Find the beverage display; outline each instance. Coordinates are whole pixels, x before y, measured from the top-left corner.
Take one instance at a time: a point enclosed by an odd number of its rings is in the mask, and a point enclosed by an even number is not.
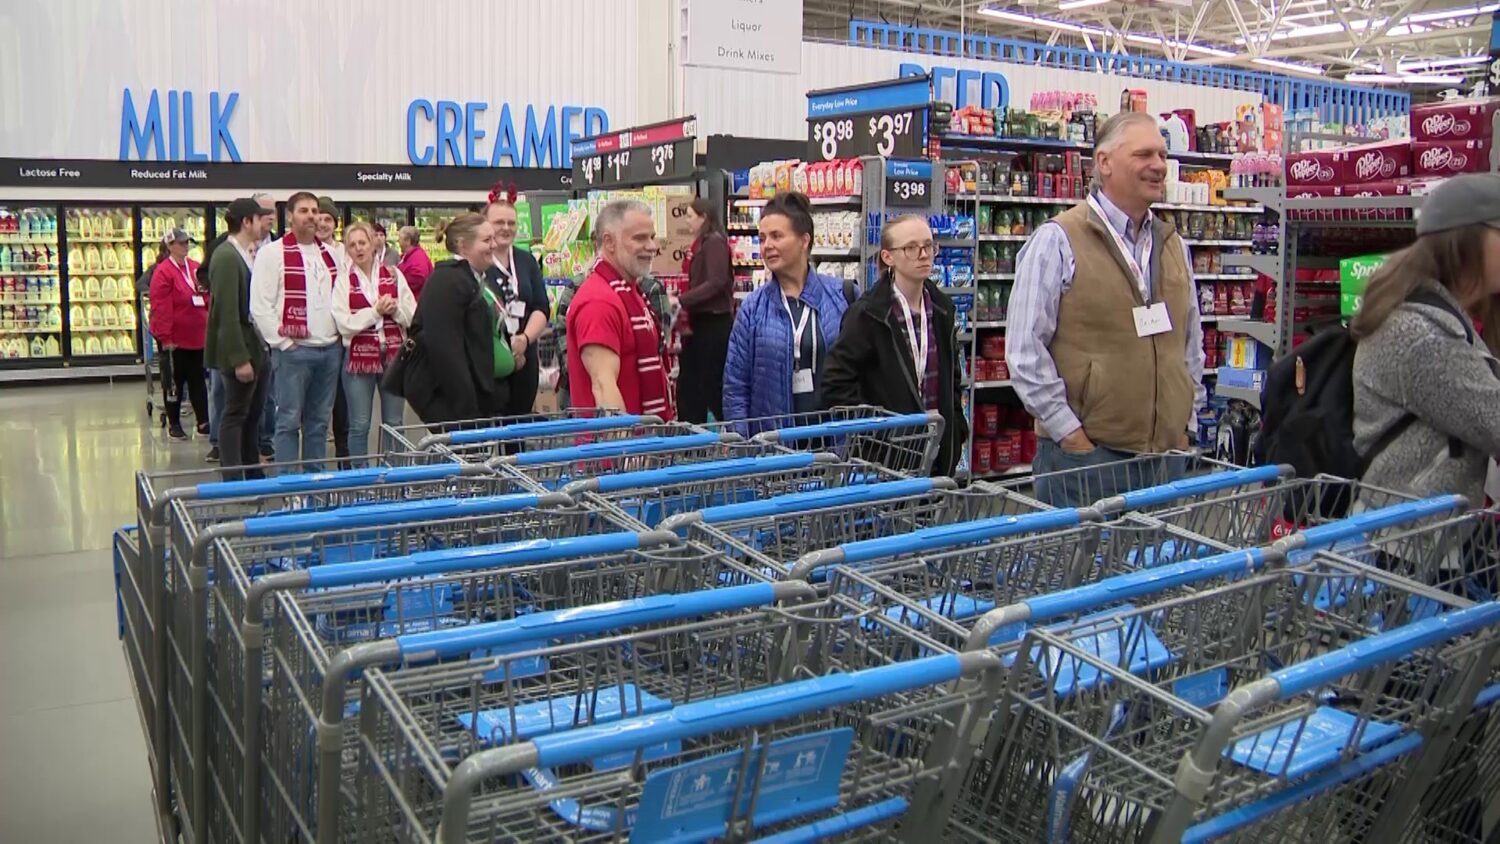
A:
[[[133,252],[135,233],[130,208],[67,208],[65,214],[68,247],[64,265],[68,279],[68,307],[66,313],[71,355],[76,358],[136,354],[138,317],[136,298],[136,282],[141,266]],[[152,232],[171,221],[174,226],[182,226],[180,209],[152,209],[143,214],[143,241],[153,264],[160,233],[151,238],[145,238],[145,219],[151,219]],[[203,214],[200,209],[197,213],[201,238]],[[63,315],[59,307],[59,327]]]
[[[467,209],[460,206],[450,206],[448,207],[417,207],[416,212],[416,225],[422,245],[434,263],[452,258],[444,244],[437,240],[436,231],[438,224],[453,217]]]
[[[191,260],[201,263],[204,245],[207,239],[207,219],[204,207],[144,207],[141,216],[141,248],[138,266],[144,268],[152,266],[155,262],[162,238],[174,228],[183,228],[193,240],[189,253]],[[224,231],[223,224],[216,231]]]
[[[387,249],[394,250],[399,256],[398,232],[401,227],[409,224],[408,209],[403,206],[352,206],[350,211],[351,222],[366,222],[372,225],[378,223],[386,230]]]
[[[62,331],[61,292],[58,286],[60,257],[56,215],[54,209],[0,205],[0,360],[46,358],[60,358],[62,354]]]

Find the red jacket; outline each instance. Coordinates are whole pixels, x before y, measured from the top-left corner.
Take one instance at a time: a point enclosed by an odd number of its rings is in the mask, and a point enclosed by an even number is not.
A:
[[[433,262],[422,247],[418,244],[401,257],[397,267],[405,278],[414,297],[420,299],[421,292],[427,280],[434,268]]]
[[[188,258],[186,275],[168,258],[157,265],[150,284],[150,331],[161,346],[173,346],[189,350],[203,349],[205,345],[208,310],[208,295],[198,291],[196,279],[197,263]]]

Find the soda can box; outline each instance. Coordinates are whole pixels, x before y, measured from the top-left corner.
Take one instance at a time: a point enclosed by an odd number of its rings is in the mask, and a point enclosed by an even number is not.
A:
[[[1493,163],[1492,138],[1454,141],[1418,141],[1413,143],[1413,155],[1415,174],[1419,177],[1444,177],[1467,173],[1487,172],[1496,169]]]
[[[1500,117],[1500,97],[1491,99],[1437,103],[1413,107],[1410,114],[1410,126],[1412,138],[1419,141],[1449,141],[1479,139],[1488,139],[1494,136],[1494,124]]]
[[[1407,138],[1344,148],[1334,152],[1341,174],[1340,184],[1346,185],[1362,185],[1377,182],[1385,182],[1410,176],[1412,172],[1412,152],[1411,143]]]
[[[1300,199],[1316,199],[1334,197],[1339,195],[1339,186],[1330,184],[1326,185],[1289,185],[1285,190],[1287,199],[1291,200]],[[1306,221],[1311,220],[1331,220],[1336,218],[1337,212],[1330,209],[1294,209],[1287,212],[1289,219]]]
[[[1363,294],[1358,294],[1340,293],[1340,316],[1346,319],[1351,318],[1358,313],[1362,302]]]
[[[1294,186],[1331,186],[1342,183],[1341,163],[1336,150],[1317,150],[1306,152],[1292,153],[1285,158],[1285,165],[1288,184]]]
[[[1345,303],[1357,309],[1357,301],[1362,298],[1368,281],[1385,261],[1385,255],[1367,255],[1341,259],[1340,264],[1340,281],[1341,309]]]

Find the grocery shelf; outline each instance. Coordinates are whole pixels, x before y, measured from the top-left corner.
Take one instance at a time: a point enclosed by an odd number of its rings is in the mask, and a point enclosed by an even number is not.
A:
[[[815,197],[807,197],[811,206],[849,206],[862,204],[863,200],[861,196],[819,196]],[[732,203],[735,207],[764,207],[771,199],[735,198]]]
[[[1019,196],[1010,194],[976,193],[955,194],[954,199],[1009,204],[1051,205],[1076,205],[1084,203],[1086,199],[1074,198]],[[1266,209],[1262,206],[1238,206],[1161,202],[1152,205],[1153,210],[1171,210],[1216,213],[1222,212],[1233,213],[1262,214]]]
[[[998,234],[982,234],[977,237],[982,242],[1024,242],[1030,239],[1030,235]]]
[[[816,247],[811,250],[810,256],[814,258],[837,259],[856,259],[860,257],[860,251],[856,248],[850,248],[846,249],[825,247]]]
[[[1203,372],[1204,377],[1212,376],[1217,376],[1218,372],[1218,368],[1216,367],[1214,368],[1206,368]]]
[[[1218,274],[1195,274],[1195,279],[1199,281],[1255,281],[1255,275],[1248,273],[1220,273]]]
[[[1167,157],[1188,163],[1201,163],[1207,166],[1230,163],[1235,159],[1236,153],[1215,153],[1190,151],[1174,152],[1169,152]]]
[[[979,381],[974,384],[976,389],[1003,389],[1012,387],[1012,380],[1006,379],[997,381]]]
[[[1206,240],[1183,238],[1183,243],[1189,246],[1214,247],[1251,247],[1255,244],[1253,240],[1228,240],[1224,239]]]
[[[952,133],[938,135],[937,139],[945,146],[987,145],[994,146],[1001,146],[1011,149],[1033,149],[1053,151],[1058,150],[1073,150],[1092,153],[1092,145],[1059,139],[1037,138],[1027,138],[997,135],[976,135]]]
[[[980,273],[975,276],[978,281],[1001,281],[1014,280],[1016,276],[1014,273]]]
[[[952,286],[950,287],[940,287],[944,292],[951,295],[973,295],[976,291],[975,286]]]
[[[61,334],[63,329],[61,325],[54,327],[0,327],[0,334]]]
[[[970,324],[972,328],[981,330],[990,329],[1001,329],[1005,328],[1007,324],[1005,320],[995,321],[975,321]]]
[[[1152,206],[1154,210],[1174,210],[1216,213],[1232,213],[1263,214],[1266,209],[1262,206],[1240,206],[1191,204],[1179,203],[1157,203]]]
[[[67,238],[70,244],[95,244],[128,245],[133,243],[133,235],[113,236],[105,238],[85,238],[69,233]]]
[[[1232,333],[1245,334],[1274,349],[1278,347],[1279,337],[1279,332],[1276,325],[1267,322],[1240,317],[1223,318],[1218,324],[1221,331]]]
[[[1236,387],[1228,386],[1218,386],[1215,390],[1216,395],[1231,399],[1239,399],[1259,408],[1260,399],[1260,395],[1259,391]]]
[[[974,476],[978,480],[1014,479],[1024,477],[1033,474],[1033,466],[1029,463],[1015,465],[1003,470],[982,475]]]
[[[1244,266],[1249,267],[1263,274],[1275,276],[1281,272],[1282,266],[1281,255],[1253,254],[1232,253],[1222,256],[1221,263],[1232,266]]]

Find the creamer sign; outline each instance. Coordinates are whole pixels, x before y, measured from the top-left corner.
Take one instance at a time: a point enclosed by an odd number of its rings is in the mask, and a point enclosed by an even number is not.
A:
[[[1294,179],[1305,182],[1311,181],[1332,182],[1336,175],[1331,167],[1326,167],[1316,160],[1310,159],[1301,159],[1291,164],[1291,174]]]

